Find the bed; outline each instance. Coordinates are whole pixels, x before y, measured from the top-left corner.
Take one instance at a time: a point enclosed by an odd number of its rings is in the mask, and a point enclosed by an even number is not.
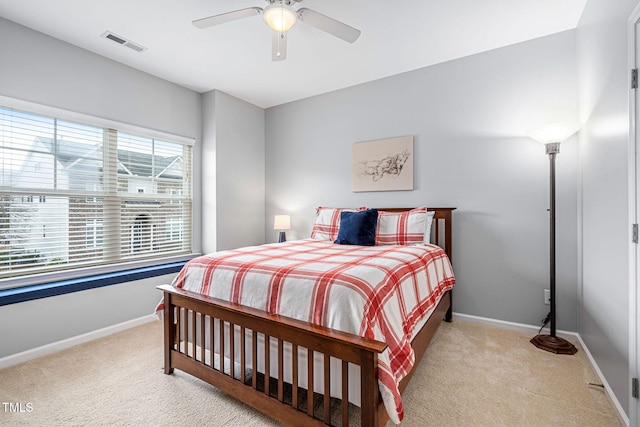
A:
[[[427,233],[433,245],[419,244],[396,245],[399,233],[378,234],[375,246],[336,245],[332,240],[339,228],[333,211],[333,223],[315,228],[311,239],[226,251],[194,259],[185,266],[171,285],[162,285],[163,300],[157,309],[162,315],[164,323],[164,372],[170,375],[176,368],[201,379],[287,425],[349,425],[353,420],[353,411],[359,409],[360,425],[379,426],[402,420],[403,410],[400,395],[407,385],[441,321],[451,321],[452,311],[451,289],[455,281],[451,270],[452,214],[454,208],[380,209],[380,218],[405,223],[420,209],[432,215],[433,224]],[[315,303],[304,309],[297,307],[298,301],[316,300],[327,293],[299,290],[314,288],[303,284],[305,280],[329,286],[335,302],[322,305]],[[385,272],[380,280],[353,278],[361,268]],[[423,294],[414,299],[405,297],[406,291],[378,291],[383,288],[391,289],[391,285]],[[347,303],[347,294],[361,295],[362,302]],[[362,282],[374,281],[375,296]],[[244,279],[254,277],[248,282],[258,287],[247,290]],[[285,288],[292,288],[294,280],[298,290],[286,294]],[[401,268],[388,263],[402,262]],[[383,307],[375,312],[370,305]],[[425,293],[423,281],[431,292]],[[400,327],[393,326],[397,317]],[[357,311],[350,304],[360,307]]]

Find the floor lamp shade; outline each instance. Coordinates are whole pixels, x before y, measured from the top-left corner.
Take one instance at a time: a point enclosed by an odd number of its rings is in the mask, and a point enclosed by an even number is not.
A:
[[[290,215],[275,215],[274,220],[274,230],[280,230],[278,243],[286,241],[285,231],[290,229]]]
[[[577,350],[574,345],[562,338],[556,336],[556,224],[555,165],[555,159],[560,150],[560,144],[579,130],[579,125],[574,123],[561,123],[538,128],[528,133],[530,137],[544,144],[550,161],[549,195],[550,199],[549,203],[550,225],[549,229],[550,257],[550,311],[549,315],[550,325],[550,335],[538,335],[530,340],[536,347],[557,354],[575,354]]]
[[[530,130],[527,134],[529,137],[543,144],[556,143],[560,143],[565,141],[573,135],[579,130],[580,126],[578,123],[569,122],[565,123],[560,123],[543,126]]]

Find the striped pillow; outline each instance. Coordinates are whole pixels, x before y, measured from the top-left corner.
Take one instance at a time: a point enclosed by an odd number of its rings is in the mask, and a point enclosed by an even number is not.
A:
[[[328,207],[318,207],[316,213],[316,218],[310,235],[311,239],[328,240],[332,242],[336,240],[339,232],[340,220],[341,212],[355,212],[367,209],[364,207],[357,209],[334,208]]]
[[[400,212],[389,212],[379,211],[375,245],[405,245],[418,244],[424,241],[427,222],[427,211],[426,207],[420,207],[408,211]]]

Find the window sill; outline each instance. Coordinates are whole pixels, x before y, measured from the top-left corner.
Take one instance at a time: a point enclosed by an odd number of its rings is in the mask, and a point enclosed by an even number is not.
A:
[[[185,261],[146,267],[76,278],[42,284],[39,284],[8,289],[0,290],[0,306],[12,304],[91,289],[138,280],[169,274],[177,273],[186,263]]]

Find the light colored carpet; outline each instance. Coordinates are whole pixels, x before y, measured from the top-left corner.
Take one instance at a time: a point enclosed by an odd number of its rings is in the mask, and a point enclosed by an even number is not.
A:
[[[71,426],[194,426],[275,426],[279,424],[209,385],[177,370],[172,376],[163,374],[162,324],[153,322],[126,331],[0,371],[0,402],[23,403],[24,412],[12,412],[0,405],[0,425]],[[442,324],[404,395],[405,417],[404,426],[621,426],[620,422],[601,388],[590,386],[586,382],[598,382],[581,348],[576,356],[556,355],[534,348],[526,334],[457,320],[450,324]],[[27,403],[32,404],[32,411],[27,411]]]

